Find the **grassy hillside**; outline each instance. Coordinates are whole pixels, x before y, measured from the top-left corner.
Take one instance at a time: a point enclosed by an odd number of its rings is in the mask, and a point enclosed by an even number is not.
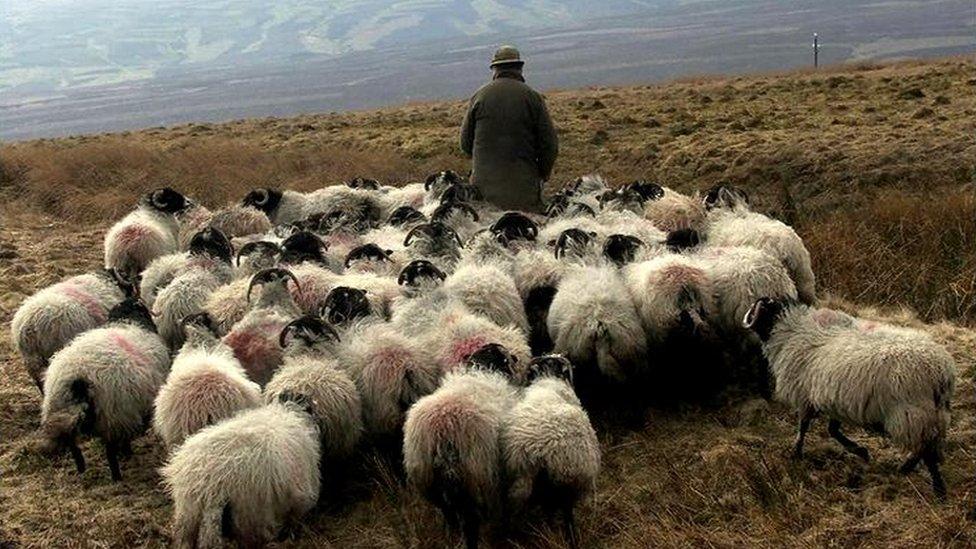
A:
[[[929,330],[953,352],[964,375],[972,376],[976,333],[962,326],[976,322],[976,66],[965,59],[840,68],[811,72],[686,80],[658,86],[563,91],[547,94],[563,145],[552,188],[582,173],[599,172],[618,183],[645,176],[690,193],[724,180],[748,188],[760,208],[795,225],[812,251],[819,282],[831,305]],[[795,422],[784,407],[736,397],[716,408],[695,406],[648,410],[642,429],[625,428],[598,417],[605,467],[597,494],[582,513],[583,542],[586,547],[704,546],[966,546],[976,543],[976,529],[964,516],[976,501],[976,408],[971,377],[958,383],[944,473],[951,493],[948,505],[935,504],[925,475],[898,476],[901,454],[882,439],[854,430],[851,436],[869,448],[874,459],[868,465],[843,452],[823,434],[825,422],[818,422],[808,440],[808,458],[798,463],[788,458]],[[127,133],[0,145],[0,331],[7,332],[11,315],[23,298],[44,285],[100,264],[100,240],[107,225],[131,208],[138,192],[167,183],[211,205],[239,199],[247,189],[265,184],[310,189],[363,174],[396,184],[416,180],[435,169],[468,167],[454,144],[463,103],[409,105],[369,112],[191,125]],[[0,545],[49,546],[88,543],[101,546],[166,545],[171,508],[154,472],[166,457],[151,436],[138,440],[133,458],[123,464],[124,483],[111,484],[97,443],[84,447],[92,469],[78,478],[66,457],[51,461],[35,452],[33,433],[38,423],[40,401],[4,335],[0,340]],[[297,543],[341,547],[423,547],[444,543],[437,517],[403,489],[387,464],[367,453],[345,487],[308,521]],[[558,541],[558,531],[542,528],[517,533],[504,545],[538,547]]]

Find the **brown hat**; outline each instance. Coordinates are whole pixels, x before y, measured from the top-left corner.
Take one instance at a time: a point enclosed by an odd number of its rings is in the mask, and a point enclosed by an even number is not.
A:
[[[490,67],[493,68],[504,65],[524,65],[524,61],[520,57],[520,53],[514,46],[508,45],[503,45],[495,51]]]

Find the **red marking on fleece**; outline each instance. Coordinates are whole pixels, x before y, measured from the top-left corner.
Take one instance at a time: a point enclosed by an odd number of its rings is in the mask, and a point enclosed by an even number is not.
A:
[[[283,360],[283,353],[278,344],[278,334],[285,324],[281,322],[264,322],[243,330],[232,332],[224,337],[224,342],[232,348],[235,356],[242,364],[250,379],[259,383],[266,383]]]
[[[117,238],[120,244],[127,245],[137,242],[152,235],[152,231],[151,228],[137,224],[134,224],[123,227],[117,234]]]
[[[683,286],[689,284],[700,284],[705,275],[702,270],[687,265],[679,264],[666,266],[662,271],[660,281],[663,283],[675,286]]]
[[[466,361],[474,353],[489,342],[487,339],[481,336],[474,336],[456,341],[451,346],[447,362],[444,366],[448,369],[452,369]]]
[[[122,350],[130,361],[144,367],[149,366],[149,359],[145,353],[141,351],[138,347],[128,340],[122,333],[116,332],[111,332],[110,337],[111,341],[120,349]]]
[[[82,286],[74,282],[68,282],[63,285],[61,289],[63,294],[67,297],[83,306],[91,317],[100,323],[104,323],[107,319],[106,312],[94,296]]]
[[[408,364],[412,355],[404,349],[399,347],[380,348],[374,355],[374,362],[380,362],[384,366],[379,372],[379,376],[383,381],[388,381],[402,376],[406,364]]]
[[[858,326],[859,330],[866,333],[875,331],[879,327],[878,323],[871,321],[862,321]]]

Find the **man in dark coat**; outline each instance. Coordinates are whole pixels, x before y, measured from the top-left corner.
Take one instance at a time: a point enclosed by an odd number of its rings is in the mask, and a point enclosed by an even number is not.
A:
[[[504,46],[497,50],[490,66],[494,72],[493,80],[477,91],[471,99],[461,130],[460,141],[462,151],[473,159],[472,183],[480,189],[486,200],[502,209],[540,213],[544,211],[542,185],[549,178],[558,153],[558,139],[544,100],[540,94],[525,84],[522,74],[523,62],[517,49],[511,46]]]

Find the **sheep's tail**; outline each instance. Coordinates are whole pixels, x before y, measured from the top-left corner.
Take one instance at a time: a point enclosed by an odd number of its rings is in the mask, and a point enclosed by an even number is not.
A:
[[[433,460],[433,472],[432,499],[436,506],[440,508],[448,525],[452,529],[463,529],[467,546],[472,548],[472,542],[476,547],[479,527],[479,517],[475,500],[466,488],[459,451],[453,443],[449,442],[440,447]]]
[[[594,344],[596,352],[596,358],[598,367],[601,372],[613,379],[620,380],[624,380],[624,373],[621,366],[611,353],[612,339],[608,329],[602,320],[595,321],[594,338]]]

